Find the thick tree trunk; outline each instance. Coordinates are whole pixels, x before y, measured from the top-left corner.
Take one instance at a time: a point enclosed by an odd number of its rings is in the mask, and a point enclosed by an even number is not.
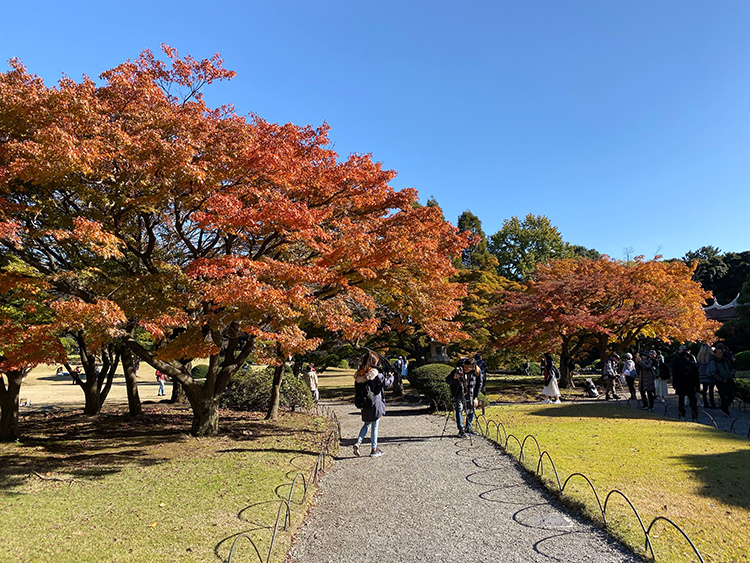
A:
[[[125,378],[129,412],[129,416],[134,417],[142,416],[143,413],[137,383],[137,373],[131,350],[127,346],[123,346],[121,353],[121,359]]]
[[[213,436],[218,434],[219,424],[219,400],[211,396],[202,396],[191,402],[193,413],[193,418],[191,430],[191,434],[195,436]]]
[[[100,396],[96,386],[96,382],[95,381],[90,384],[87,382],[82,386],[85,397],[85,401],[84,414],[89,415],[94,415],[99,414],[101,407]]]
[[[19,421],[19,406],[20,390],[25,371],[12,371],[3,375],[3,380],[0,386],[0,441],[8,442],[17,440],[20,436]],[[7,388],[4,381],[7,380]]]
[[[184,391],[183,385],[176,379],[172,378],[172,391],[169,403],[176,404],[188,404],[189,402],[188,398]]]
[[[282,363],[275,367],[273,381],[271,392],[271,399],[268,412],[265,418],[267,420],[274,420],[278,417],[280,400],[280,390],[284,372],[284,364]]]

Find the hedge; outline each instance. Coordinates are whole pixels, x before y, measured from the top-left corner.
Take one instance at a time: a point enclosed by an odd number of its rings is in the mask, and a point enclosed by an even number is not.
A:
[[[449,387],[445,380],[454,368],[449,365],[441,364],[428,364],[415,368],[409,375],[409,381],[412,387],[416,389],[428,398],[440,404],[441,402],[450,405],[452,401]]]
[[[270,402],[274,368],[270,367],[265,369],[258,369],[240,370],[232,377],[222,396],[221,406],[234,410],[243,411],[267,411]],[[313,399],[309,388],[302,379],[292,374],[291,369],[286,367],[281,387],[280,406],[294,410],[298,407],[306,408],[313,404]]]
[[[735,369],[741,371],[746,371],[750,370],[750,350],[736,353]]]
[[[736,389],[741,395],[744,402],[750,402],[750,379],[737,378],[735,381]]]

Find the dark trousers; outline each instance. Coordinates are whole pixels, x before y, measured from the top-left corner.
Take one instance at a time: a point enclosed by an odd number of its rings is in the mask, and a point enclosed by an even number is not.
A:
[[[716,408],[714,396],[714,382],[706,382],[701,384],[701,393],[704,407]]]
[[[630,394],[630,398],[631,400],[636,398],[635,378],[627,375],[625,377]]]
[[[614,380],[610,377],[604,379],[605,393],[605,398],[610,398],[610,396],[615,396],[614,385]]]
[[[688,391],[679,390],[678,393],[678,409],[680,417],[684,418],[686,414],[685,397],[687,397],[690,405],[692,418],[696,419],[698,415],[697,394],[694,390]]]
[[[644,408],[647,408],[653,410],[654,406],[655,391],[649,390],[641,390],[641,398]]]
[[[717,381],[716,385],[720,398],[721,403],[720,406],[721,410],[726,414],[729,414],[729,407],[733,401],[733,397],[734,385],[732,380],[719,383]]]

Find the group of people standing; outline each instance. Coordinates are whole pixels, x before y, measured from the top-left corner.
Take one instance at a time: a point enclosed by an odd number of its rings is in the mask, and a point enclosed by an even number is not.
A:
[[[625,354],[621,372],[619,368],[620,357],[617,353],[610,355],[603,368],[603,378],[605,385],[605,399],[618,398],[614,390],[615,381],[618,380],[629,388],[631,401],[636,399],[636,381],[640,392],[641,408],[653,411],[656,401],[665,402],[668,392],[667,382],[671,379],[673,388],[678,396],[678,408],[681,419],[686,416],[686,399],[689,404],[693,420],[698,417],[698,392],[702,395],[703,408],[717,408],[714,397],[714,387],[718,392],[721,411],[728,415],[734,392],[734,367],[733,356],[721,342],[713,348],[703,343],[696,359],[685,345],[681,345],[669,364],[665,361],[664,357],[658,350],[643,350],[634,357],[629,353]]]

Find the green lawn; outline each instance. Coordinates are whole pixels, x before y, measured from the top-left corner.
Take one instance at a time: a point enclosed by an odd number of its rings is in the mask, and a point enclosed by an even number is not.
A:
[[[147,421],[129,421],[111,412],[92,418],[75,413],[51,418],[34,418],[24,422],[24,440],[17,444],[0,444],[0,509],[0,561],[37,561],[76,562],[84,561],[159,562],[226,560],[236,534],[247,532],[258,545],[265,558],[281,498],[287,498],[290,483],[299,471],[307,478],[315,464],[322,439],[327,435],[328,421],[299,414],[285,414],[275,423],[263,421],[261,414],[222,412],[222,436],[196,439],[184,433],[190,426],[190,413],[184,409],[160,406],[149,408]],[[299,525],[312,495],[310,490],[306,502],[301,501],[304,488],[299,482],[292,503],[292,530],[278,535],[272,560],[281,561],[287,553],[293,529]],[[252,545],[243,539],[238,545],[236,555],[244,562],[256,559]]]
[[[562,482],[571,474],[581,472],[591,479],[603,503],[608,492],[614,489],[621,491],[631,500],[647,526],[657,516],[667,517],[683,528],[697,546],[706,562],[750,561],[750,485],[748,478],[750,467],[750,444],[747,439],[702,425],[663,419],[657,416],[615,405],[571,404],[552,405],[498,405],[487,409],[487,418],[502,422],[508,432],[522,441],[529,434],[534,435],[553,459]],[[613,496],[607,514],[612,532],[639,553],[643,553],[644,536],[630,508],[618,496]],[[697,561],[688,545],[676,531],[660,521],[654,528],[653,541],[658,561],[676,562]],[[592,518],[602,521],[596,500],[585,480],[574,478],[565,490],[565,497],[582,507]],[[527,466],[536,470],[539,455],[529,440],[524,450]],[[546,464],[543,481],[552,489],[558,489],[551,466]],[[517,444],[511,438],[508,449],[517,456],[519,452]]]

